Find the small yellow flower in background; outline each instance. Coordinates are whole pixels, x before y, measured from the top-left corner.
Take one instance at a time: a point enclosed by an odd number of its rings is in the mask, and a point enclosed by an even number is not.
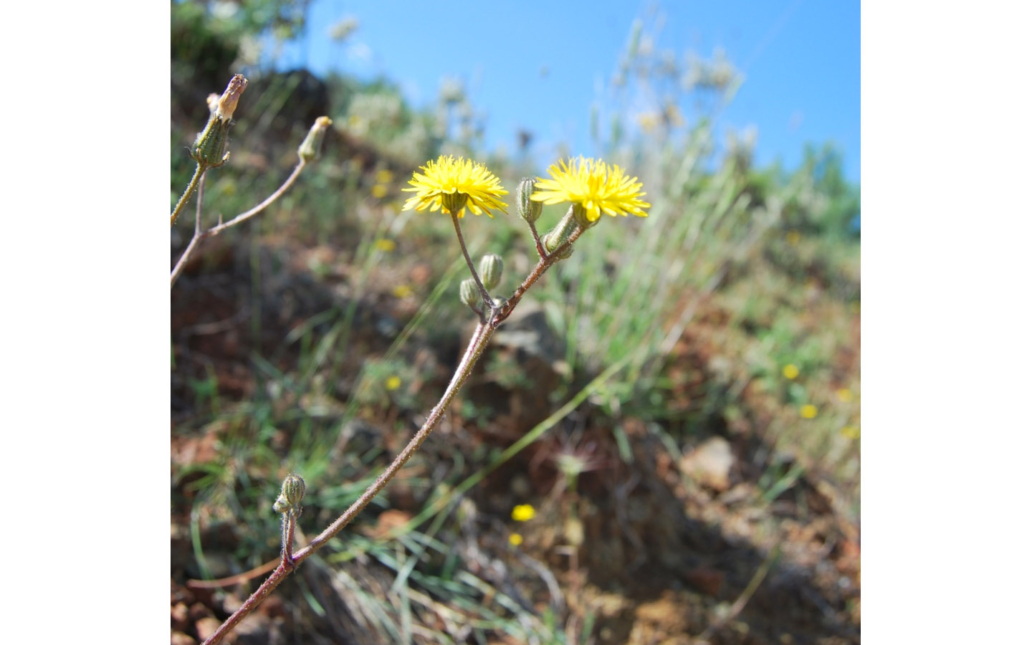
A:
[[[844,437],[851,440],[855,440],[860,438],[860,429],[856,427],[852,426],[845,426],[840,430],[840,434]]]
[[[800,414],[803,418],[808,419],[812,419],[816,417],[818,413],[817,407],[811,404],[804,404],[800,409]]]
[[[783,367],[782,373],[786,379],[792,380],[796,378],[799,374],[799,368],[793,364],[788,364]]]
[[[382,198],[386,196],[388,191],[387,186],[377,183],[371,190],[371,194],[376,198]]]
[[[390,170],[382,169],[376,172],[375,178],[377,183],[382,184],[389,184],[393,179],[394,175]]]
[[[837,389],[837,395],[840,401],[847,403],[853,401],[853,394],[850,389],[845,388]]]
[[[397,376],[390,376],[386,381],[385,386],[388,391],[392,391],[398,389],[401,385],[401,379]]]
[[[610,166],[599,160],[582,158],[578,160],[562,161],[549,167],[548,172],[553,179],[539,178],[531,199],[551,205],[566,202],[582,205],[589,222],[597,222],[602,211],[612,216],[632,214],[641,217],[647,217],[645,209],[652,206],[641,199],[645,194],[637,177],[629,178],[618,165]]]
[[[659,119],[655,113],[648,112],[646,113],[640,113],[637,117],[637,121],[640,128],[647,133],[651,132],[659,124]]]
[[[407,285],[397,285],[392,290],[393,295],[398,298],[404,298],[412,296],[414,293],[413,289]]]
[[[505,204],[498,198],[509,193],[500,186],[499,179],[483,165],[467,159],[442,156],[435,161],[429,161],[421,169],[424,173],[414,172],[413,179],[408,183],[413,187],[402,190],[417,193],[405,203],[404,210],[435,211],[441,210],[462,218],[467,207],[477,216],[486,212],[491,218],[490,208],[505,212]]]
[[[378,250],[384,252],[388,252],[393,251],[396,247],[396,243],[392,240],[383,238],[379,238],[374,243],[374,247]]]
[[[515,506],[512,511],[512,519],[516,521],[523,522],[531,520],[535,515],[535,511],[532,505],[526,504]]]
[[[508,539],[510,544],[513,546],[518,546],[522,544],[523,540],[521,535],[517,533],[510,534]]]
[[[785,235],[785,240],[789,245],[794,246],[798,244],[801,238],[801,236],[799,232],[795,230],[789,230]]]

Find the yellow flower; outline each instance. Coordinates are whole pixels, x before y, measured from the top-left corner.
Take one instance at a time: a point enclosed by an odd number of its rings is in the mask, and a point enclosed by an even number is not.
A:
[[[796,378],[799,374],[799,368],[793,364],[786,364],[783,369],[782,372],[785,378],[792,380]]]
[[[569,202],[582,206],[585,210],[588,221],[596,222],[602,211],[612,216],[632,214],[641,217],[647,217],[645,209],[652,206],[640,198],[646,194],[641,191],[642,185],[636,177],[630,179],[618,165],[610,166],[599,160],[581,158],[578,160],[562,161],[549,167],[548,171],[552,179],[539,178],[532,200],[550,204]]]
[[[847,403],[853,401],[853,394],[850,390],[846,388],[841,389],[837,390],[837,395],[840,401]]]
[[[408,183],[413,187],[402,190],[417,193],[406,201],[404,210],[431,211],[443,210],[460,218],[464,216],[466,206],[477,216],[485,212],[491,217],[490,208],[505,212],[505,204],[498,198],[509,193],[499,184],[499,179],[483,165],[467,159],[456,159],[451,156],[440,156],[436,162],[430,161],[422,167],[423,173],[413,172],[413,179]]]
[[[405,298],[413,295],[414,293],[413,289],[407,285],[396,285],[392,290],[393,295],[398,298]]]
[[[392,391],[398,389],[401,385],[401,379],[397,376],[390,376],[386,381],[385,386],[388,391]]]
[[[852,426],[845,426],[840,430],[840,434],[844,437],[851,440],[855,440],[860,438],[860,429],[856,427]]]
[[[386,195],[388,191],[386,186],[382,184],[375,184],[371,190],[371,194],[376,198],[382,198]]]
[[[518,546],[522,544],[523,540],[521,535],[517,533],[510,534],[508,539],[510,544],[513,546]]]
[[[388,252],[392,251],[396,248],[396,244],[393,240],[382,238],[375,240],[374,245],[377,250],[384,252]]]
[[[381,169],[376,173],[375,177],[377,182],[381,184],[389,184],[393,179],[393,173],[389,170],[385,169]]]
[[[817,407],[811,404],[804,404],[800,409],[800,414],[803,418],[808,419],[812,419],[816,417],[818,413]]]
[[[512,511],[512,519],[520,522],[524,522],[532,519],[535,515],[535,510],[532,505],[526,504],[515,506]]]

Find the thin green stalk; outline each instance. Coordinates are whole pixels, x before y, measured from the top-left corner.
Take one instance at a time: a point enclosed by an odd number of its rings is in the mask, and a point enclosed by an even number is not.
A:
[[[202,162],[198,162],[193,176],[173,211],[171,215],[171,225],[175,224],[183,208],[196,189],[200,180],[207,168],[206,164]]]

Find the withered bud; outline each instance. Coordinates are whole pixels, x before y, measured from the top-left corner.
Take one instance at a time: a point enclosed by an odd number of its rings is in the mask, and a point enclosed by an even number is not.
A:
[[[240,96],[246,88],[248,81],[243,75],[237,74],[231,80],[218,102],[216,113],[218,117],[226,121],[231,120],[237,106]]]

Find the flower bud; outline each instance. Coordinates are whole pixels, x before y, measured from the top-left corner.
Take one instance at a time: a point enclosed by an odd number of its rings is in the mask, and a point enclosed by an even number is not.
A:
[[[328,117],[323,116],[316,119],[313,125],[298,150],[298,154],[301,160],[307,163],[315,161],[319,156],[327,128],[333,123]]]
[[[301,502],[304,496],[306,487],[304,480],[298,475],[291,473],[284,479],[281,489],[281,493],[274,504],[274,510],[279,513],[284,513],[291,512],[295,515],[301,514]]]
[[[567,213],[554,229],[548,233],[543,237],[542,242],[546,252],[551,253],[555,251],[561,244],[567,240],[574,231],[578,224],[575,217],[577,206],[571,205]],[[565,253],[562,257],[569,257]]]
[[[481,300],[481,296],[475,280],[470,278],[462,281],[460,285],[460,299],[464,303],[472,308],[476,309]]]
[[[500,282],[504,266],[502,258],[495,254],[487,254],[481,258],[479,270],[484,287],[489,291],[497,287]]]
[[[531,196],[534,191],[536,181],[532,178],[523,178],[518,185],[517,194],[517,204],[519,215],[529,223],[533,223],[540,217],[543,206],[541,202],[531,200]]]

